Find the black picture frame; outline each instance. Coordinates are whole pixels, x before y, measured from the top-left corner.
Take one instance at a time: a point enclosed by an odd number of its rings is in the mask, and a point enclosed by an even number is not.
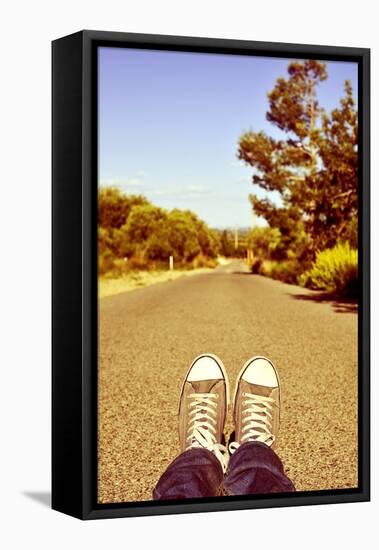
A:
[[[52,150],[53,164],[52,171],[53,193],[52,337],[52,508],[81,519],[88,519],[304,505],[366,501],[370,499],[370,196],[370,49],[307,45],[94,31],[85,30],[52,42]],[[98,46],[106,46],[294,58],[316,58],[320,60],[354,61],[358,63],[359,79],[359,155],[360,159],[359,248],[360,290],[359,313],[359,442],[359,487],[354,489],[315,491],[286,494],[187,500],[183,501],[136,502],[100,505],[96,499],[97,469],[97,245],[96,237],[97,213],[97,51]]]

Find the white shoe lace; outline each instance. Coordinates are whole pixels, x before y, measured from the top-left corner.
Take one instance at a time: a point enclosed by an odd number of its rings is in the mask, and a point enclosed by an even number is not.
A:
[[[216,433],[216,429],[217,423],[215,419],[217,415],[217,406],[218,394],[212,393],[193,393],[188,396],[189,401],[188,408],[190,408],[186,442],[187,444],[186,449],[197,447],[202,447],[212,452],[220,462],[224,473],[226,472],[229,460],[229,456],[226,447],[217,442]]]
[[[243,392],[242,395],[243,400],[242,403],[242,428],[240,442],[233,441],[229,446],[230,453],[233,454],[242,443],[249,441],[255,441],[264,443],[270,447],[274,442],[275,438],[271,431],[272,426],[271,422],[272,418],[272,404],[276,401],[272,398]]]

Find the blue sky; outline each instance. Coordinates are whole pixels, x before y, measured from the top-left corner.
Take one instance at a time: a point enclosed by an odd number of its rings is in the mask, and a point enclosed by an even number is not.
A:
[[[252,216],[248,195],[253,191],[261,195],[265,193],[251,184],[252,169],[236,159],[238,138],[245,130],[264,131],[276,138],[282,134],[266,121],[265,116],[268,107],[267,94],[273,87],[277,78],[286,75],[287,59],[196,53],[153,51],[118,48],[99,48],[99,185],[115,185],[128,193],[143,194],[155,204],[167,208],[190,208],[212,227],[251,226]],[[355,97],[357,93],[357,64],[341,62],[327,62],[328,79],[318,87],[318,98],[321,105],[328,111],[338,106],[345,80],[351,80]]]

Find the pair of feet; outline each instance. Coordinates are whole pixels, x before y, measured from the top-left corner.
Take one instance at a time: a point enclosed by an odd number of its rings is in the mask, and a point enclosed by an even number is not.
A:
[[[179,405],[179,435],[181,452],[193,448],[205,448],[212,452],[219,460],[224,472],[228,469],[229,454],[234,452],[241,444],[250,441],[261,442],[273,448],[279,427],[280,394],[279,379],[274,365],[265,357],[254,357],[248,360],[242,368],[237,378],[233,398],[234,439],[229,445],[229,452],[225,444],[224,430],[229,400],[229,385],[225,367],[219,358],[212,354],[205,354],[197,357],[192,363],[183,383]]]

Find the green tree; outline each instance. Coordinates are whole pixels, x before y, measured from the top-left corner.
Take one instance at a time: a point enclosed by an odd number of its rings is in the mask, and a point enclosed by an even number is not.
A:
[[[146,243],[145,252],[148,259],[152,260],[163,261],[167,261],[170,255],[172,255],[173,250],[170,241],[170,233],[171,235],[170,227],[168,221],[168,216],[157,221],[155,227],[154,231],[149,237]]]
[[[216,258],[218,254],[219,250],[219,246],[218,237],[215,231],[212,231],[196,214],[189,210],[185,211],[195,228],[197,233],[197,237],[200,248],[203,255],[209,258]]]
[[[234,246],[232,241],[229,237],[229,236],[227,229],[223,230],[220,236],[220,254],[225,257],[228,257],[233,256],[234,250]]]
[[[250,131],[242,135],[239,142],[238,157],[254,169],[252,182],[267,192],[266,198],[253,194],[250,198],[254,211],[266,219],[270,227],[280,230],[281,244],[278,248],[282,255],[313,258],[317,249],[326,245],[332,246],[345,230],[354,233],[354,217],[356,213],[357,170],[356,127],[357,119],[350,85],[347,84],[340,108],[333,111],[330,116],[326,115],[318,104],[316,93],[317,85],[328,77],[325,64],[314,60],[290,63],[288,67],[288,78],[279,78],[273,90],[268,94],[269,104],[267,119],[283,132],[283,139],[275,139],[262,132]]]
[[[250,230],[247,237],[247,242],[248,246],[254,253],[254,255],[264,259],[278,259],[278,248],[280,247],[281,235],[279,229],[265,226],[267,227],[256,227]]]
[[[347,81],[345,85],[345,95],[340,101],[340,106],[332,111],[330,115],[324,115],[322,123],[322,130],[318,134],[317,142],[322,163],[318,173],[309,183],[305,181],[306,186],[314,190],[313,195],[303,207],[307,217],[307,228],[319,249],[332,248],[339,240],[348,240],[353,247],[357,249],[358,227],[358,118],[352,93],[351,84]]]
[[[99,192],[99,220],[98,237],[99,269],[101,273],[105,273],[120,265],[119,260],[127,258],[130,262],[121,264],[141,269],[155,267],[161,262],[167,262],[170,255],[174,256],[176,263],[183,266],[194,265],[212,265],[212,260],[218,255],[218,236],[195,214],[188,210],[184,211],[177,209],[170,211],[157,207],[140,196],[126,195],[116,188],[102,188]]]
[[[98,231],[98,262],[99,272],[102,274],[106,272],[111,269],[113,263],[114,257],[114,253],[112,247],[112,241],[109,234],[108,230],[99,226]]]
[[[174,257],[178,260],[186,262],[186,261],[190,261],[201,252],[201,248],[198,239],[197,229],[189,213],[174,209],[169,213],[170,242]]]
[[[116,187],[100,187],[98,194],[98,223],[100,227],[111,229],[119,229],[125,224],[132,208],[138,205],[145,205],[149,204],[145,197],[138,195],[127,195],[118,188]]]
[[[167,220],[167,215],[164,210],[151,204],[145,204],[133,207],[126,223],[123,227],[123,229],[129,240],[138,243],[143,243],[153,234],[157,226],[157,222],[163,219]]]

